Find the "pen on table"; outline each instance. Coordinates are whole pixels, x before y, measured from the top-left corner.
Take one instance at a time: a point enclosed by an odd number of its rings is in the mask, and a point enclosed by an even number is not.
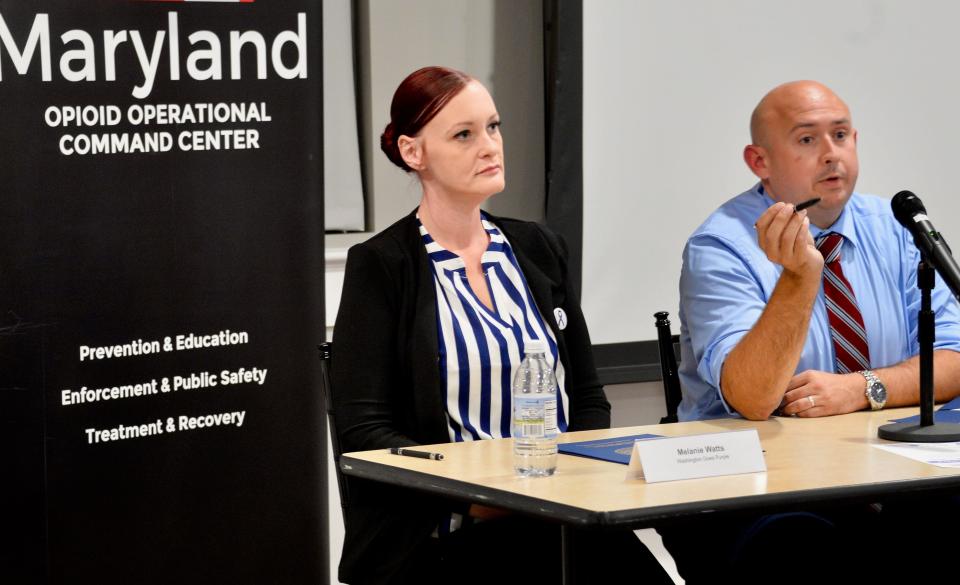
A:
[[[440,461],[444,458],[443,454],[430,452],[413,450],[404,448],[390,448],[390,453],[397,455],[428,459]]]

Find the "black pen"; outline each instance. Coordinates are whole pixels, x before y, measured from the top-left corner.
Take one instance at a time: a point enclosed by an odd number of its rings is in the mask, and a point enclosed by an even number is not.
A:
[[[821,201],[821,197],[816,197],[800,203],[795,206],[794,213],[798,212],[813,206]]]
[[[794,213],[804,210],[815,205],[821,201],[821,197],[816,197],[811,199],[807,200],[796,205],[794,209]],[[758,224],[754,223],[753,227],[756,229]]]
[[[403,448],[390,448],[390,453],[397,455],[428,459],[440,461],[444,458],[443,454],[430,452],[420,451]]]

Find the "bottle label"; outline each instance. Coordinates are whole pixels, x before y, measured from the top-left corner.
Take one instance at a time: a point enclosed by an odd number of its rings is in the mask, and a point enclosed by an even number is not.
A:
[[[559,433],[557,425],[557,400],[553,398],[544,401],[545,417],[545,437],[556,437]]]
[[[523,438],[552,438],[558,436],[557,421],[557,402],[555,398],[539,397],[535,395],[531,397],[514,397],[514,424],[516,437]]]

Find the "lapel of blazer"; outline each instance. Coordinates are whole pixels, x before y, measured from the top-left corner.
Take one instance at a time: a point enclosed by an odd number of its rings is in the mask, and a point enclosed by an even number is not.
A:
[[[554,336],[559,342],[562,338],[553,313],[554,309],[562,304],[560,299],[556,298],[554,292],[560,290],[559,282],[545,273],[542,266],[549,265],[555,259],[534,259],[530,255],[547,245],[542,242],[536,242],[526,239],[504,227],[498,218],[491,216],[491,221],[501,229],[509,242],[539,310],[553,332]]]
[[[412,368],[414,388],[413,393],[417,401],[416,410],[424,425],[424,430],[430,441],[439,443],[448,441],[438,362],[438,344],[436,302],[436,294],[432,268],[420,235],[414,209],[410,216],[410,228],[405,236],[409,238],[405,244],[411,255],[415,291],[412,333],[409,343],[410,352],[409,357]]]

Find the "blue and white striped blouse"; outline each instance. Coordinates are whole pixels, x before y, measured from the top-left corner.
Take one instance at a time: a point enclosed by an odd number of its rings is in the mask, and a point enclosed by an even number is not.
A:
[[[432,264],[435,277],[440,378],[450,439],[454,442],[511,437],[512,399],[511,385],[514,373],[522,360],[524,341],[534,339],[546,339],[548,344],[547,361],[553,367],[558,383],[558,427],[561,432],[566,430],[569,417],[569,403],[565,390],[564,368],[559,360],[556,339],[537,307],[508,241],[486,214],[482,214],[482,223],[490,239],[481,261],[491,295],[493,310],[488,309],[470,289],[463,260],[434,241],[421,223],[420,232]]]

